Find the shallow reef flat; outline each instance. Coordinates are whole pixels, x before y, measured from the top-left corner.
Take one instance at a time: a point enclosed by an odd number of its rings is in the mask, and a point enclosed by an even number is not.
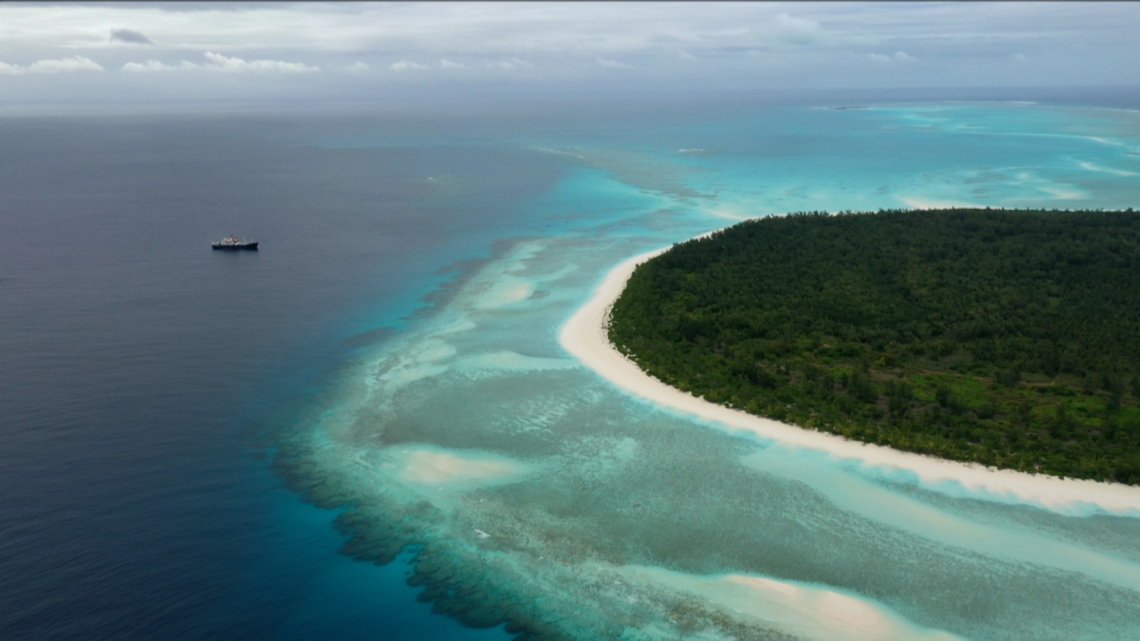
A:
[[[472,279],[429,324],[363,359],[340,388],[353,391],[291,440],[277,458],[279,469],[310,501],[342,511],[337,525],[350,536],[344,551],[358,558],[387,563],[407,546],[420,546],[413,584],[426,586],[421,598],[472,626],[510,622],[508,630],[540,638],[671,638],[678,634],[725,638],[950,638],[995,629],[1023,629],[1026,621],[1038,621],[1045,639],[1057,629],[1080,638],[1093,611],[1104,624],[1120,626],[1140,615],[1133,593],[1140,587],[1140,564],[1017,522],[1023,506],[985,503],[992,522],[982,525],[882,485],[874,475],[802,456],[800,467],[777,464],[795,455],[771,441],[707,429],[668,409],[625,395],[584,367],[566,367],[551,332],[521,331],[528,322],[551,328],[580,302],[573,296],[503,300],[494,286],[506,275],[533,283],[533,291],[556,286],[588,292],[599,271],[580,266],[616,261],[640,241],[627,239],[599,246],[574,240],[526,241]]]

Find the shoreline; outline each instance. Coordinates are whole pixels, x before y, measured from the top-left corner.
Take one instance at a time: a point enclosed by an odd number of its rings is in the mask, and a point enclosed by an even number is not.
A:
[[[559,343],[584,365],[623,390],[659,405],[717,423],[730,432],[745,432],[795,448],[821,451],[834,460],[855,462],[859,472],[881,477],[886,473],[891,477],[914,475],[920,488],[959,497],[965,493],[976,499],[1030,504],[1067,514],[1087,514],[1091,506],[1116,515],[1140,516],[1140,487],[990,468],[976,463],[965,463],[908,452],[787,424],[709,402],[668,385],[648,375],[611,345],[605,329],[610,311],[637,266],[670,248],[666,247],[629,258],[609,271],[590,299],[567,320],[559,331]]]

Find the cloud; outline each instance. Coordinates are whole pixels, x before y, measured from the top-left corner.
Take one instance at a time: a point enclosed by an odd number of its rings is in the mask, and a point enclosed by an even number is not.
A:
[[[0,75],[22,75],[27,73],[27,69],[21,66],[0,62]]]
[[[195,64],[184,60],[177,66],[168,65],[156,60],[149,59],[144,63],[128,62],[122,67],[122,71],[134,73],[157,72],[162,72],[184,70],[193,70],[212,69],[213,67]]]
[[[1015,60],[1021,62],[1029,60],[1029,57],[1022,53],[1014,53],[1011,57]]]
[[[599,58],[596,59],[596,63],[600,66],[605,68],[628,69],[632,69],[632,66],[610,59]]]
[[[150,39],[145,36],[142,32],[128,29],[119,28],[117,29],[112,29],[110,33],[110,41],[114,42],[116,41],[131,44],[140,44],[149,45],[154,43]]]
[[[775,39],[786,44],[805,45],[822,44],[826,39],[826,33],[818,22],[809,19],[790,16],[783,12],[775,17]]]
[[[129,62],[123,65],[122,71],[134,73],[140,73],[162,71],[173,71],[179,69],[179,67],[170,66],[155,60],[151,59],[143,63]]]
[[[766,63],[776,63],[780,61],[780,56],[774,53],[766,51],[753,49],[746,52],[748,58],[762,61]]]
[[[533,68],[534,66],[531,62],[517,58],[511,58],[508,60],[498,62],[496,66],[500,68],[506,69],[529,68]]]
[[[903,63],[916,61],[916,58],[902,51],[896,51],[895,53],[890,55],[877,53],[870,53],[866,54],[867,58],[875,62],[884,63],[900,62]]]
[[[401,72],[409,70],[426,70],[431,68],[429,66],[406,60],[402,60],[392,64],[390,68],[394,71]]]
[[[440,69],[458,69],[465,68],[465,65],[451,61],[445,58],[441,58],[439,63]]]
[[[919,80],[890,74],[927,68],[938,71],[928,82],[938,86],[1136,85],[1135,67],[1118,63],[1134,54],[1140,16],[1128,3],[780,3],[455,3],[442,12],[436,3],[194,3],[193,7],[146,3],[5,3],[0,0],[0,78],[8,79],[5,97],[26,98],[59,94],[81,101],[74,74],[36,75],[40,82],[16,82],[36,59],[82,56],[103,61],[107,86],[128,71],[174,76],[227,72],[236,77],[320,77],[314,65],[344,78],[343,85],[292,84],[290,96],[357,96],[349,68],[368,51],[381,55],[364,74],[396,74],[391,65],[420,81],[456,84],[483,73],[488,81],[533,80],[534,91],[555,90],[570,83],[606,82],[614,77],[665,88],[697,80],[711,88],[740,86],[746,73],[748,86],[778,89],[806,86],[869,87]],[[203,86],[187,83],[172,93],[207,100]],[[206,52],[229,52],[215,61],[201,57]],[[131,42],[130,31],[156,44]],[[624,72],[604,61],[634,66]],[[219,96],[230,90],[218,83]]]
[[[370,69],[370,65],[360,61],[356,61],[354,64],[344,67],[344,71],[353,72],[361,72],[366,71]]]
[[[248,61],[235,57],[229,57],[208,51],[203,54],[209,62],[204,68],[229,73],[307,73],[320,71],[319,67],[275,60],[256,60]]]
[[[39,60],[31,64],[28,68],[29,73],[44,74],[71,73],[85,71],[105,71],[102,66],[88,58],[81,56],[71,57],[73,58]]]
[[[184,60],[177,66],[168,65],[160,61],[149,59],[144,63],[128,62],[122,67],[122,71],[133,73],[203,70],[230,73],[307,73],[320,71],[319,67],[274,60],[256,60],[248,61],[235,57],[229,57],[211,52],[204,52],[208,63],[204,65],[195,64]]]

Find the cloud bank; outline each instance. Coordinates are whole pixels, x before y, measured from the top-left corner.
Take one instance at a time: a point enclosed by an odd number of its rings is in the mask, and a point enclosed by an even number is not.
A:
[[[207,51],[204,55],[210,64],[206,65],[207,68],[228,73],[284,73],[288,74],[320,72],[319,67],[296,63],[264,59],[248,61],[237,57],[230,57]]]
[[[48,74],[56,74],[82,72],[101,72],[105,70],[102,66],[90,59],[82,56],[77,56],[69,58],[37,60],[26,67],[7,63],[0,62],[0,75]]]
[[[901,62],[913,62],[917,59],[902,51],[897,51],[893,54],[869,53],[865,56],[872,61],[884,63]]]
[[[412,70],[427,70],[431,68],[426,65],[407,60],[402,60],[392,64],[390,68],[394,71],[400,72]]]
[[[141,2],[116,4],[0,4],[0,74],[6,81],[0,101],[68,96],[85,99],[67,85],[66,74],[93,71],[82,90],[91,93],[104,82],[106,95],[127,98],[142,85],[121,79],[151,72],[167,98],[184,95],[207,100],[215,90],[231,95],[242,88],[272,87],[274,97],[328,98],[391,94],[393,87],[490,87],[498,83],[538,90],[588,88],[607,90],[758,87],[773,91],[808,88],[977,87],[1105,85],[1140,85],[1140,65],[1120,64],[1136,57],[1135,33],[1140,33],[1140,12],[1133,3],[709,3],[615,3],[593,2],[496,3],[151,4]],[[259,82],[257,78],[286,78],[289,84]],[[196,78],[185,86],[164,78]]]
[[[228,73],[254,73],[261,74],[270,73],[301,74],[321,71],[319,67],[277,60],[256,60],[248,61],[235,57],[229,57],[212,52],[205,52],[206,64],[196,64],[183,60],[179,65],[170,65],[151,59],[143,63],[129,62],[122,66],[122,71],[136,73],[199,70],[214,71]]]

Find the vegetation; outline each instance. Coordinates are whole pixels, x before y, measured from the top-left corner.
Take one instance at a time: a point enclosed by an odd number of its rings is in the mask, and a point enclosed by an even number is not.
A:
[[[651,375],[708,400],[797,425],[919,453],[1031,472],[1140,484],[1140,212],[949,209],[829,215],[815,212],[748,221],[704,238],[683,243],[638,267],[612,311],[609,333],[612,343]]]

